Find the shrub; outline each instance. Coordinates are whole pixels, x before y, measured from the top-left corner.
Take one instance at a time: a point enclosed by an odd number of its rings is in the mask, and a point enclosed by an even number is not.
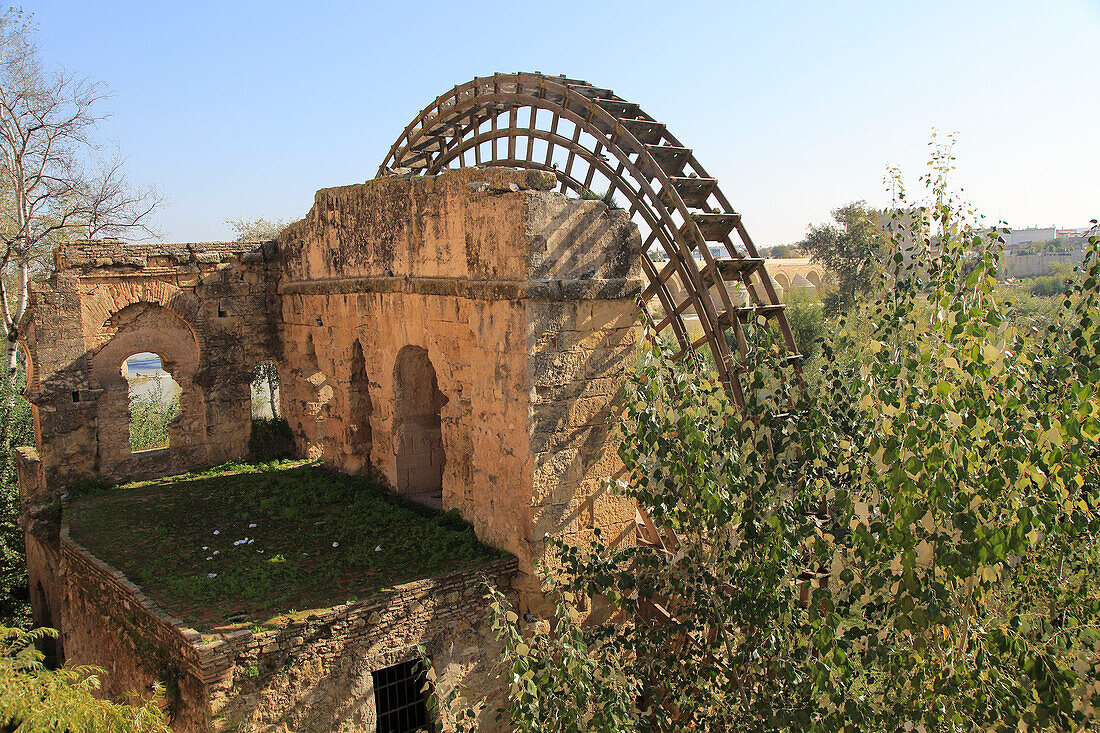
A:
[[[169,447],[169,424],[179,416],[180,406],[178,395],[173,398],[167,398],[164,394],[159,382],[153,388],[146,391],[131,391],[130,404],[130,443],[131,451],[140,451]]]
[[[807,361],[815,356],[819,347],[818,341],[825,335],[824,307],[820,297],[816,293],[803,289],[793,288],[784,293],[783,300],[786,307],[786,315],[794,336],[796,347]]]
[[[251,460],[264,462],[282,458],[293,457],[296,453],[295,443],[293,433],[287,420],[280,418],[270,419],[253,419],[248,444],[249,456]]]
[[[37,629],[29,632],[0,626],[0,730],[53,731],[82,731],[86,733],[171,733],[158,703],[164,696],[164,685],[155,685],[153,699],[134,705],[120,704],[98,697],[104,670],[90,666],[65,667],[55,670],[48,669],[36,645],[57,638],[57,632],[51,629]]]

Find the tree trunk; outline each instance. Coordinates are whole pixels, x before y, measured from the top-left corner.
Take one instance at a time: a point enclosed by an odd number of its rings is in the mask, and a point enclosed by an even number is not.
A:
[[[0,418],[0,456],[4,456],[4,470],[7,471],[7,460],[11,453],[12,418],[16,399],[16,389],[15,378],[18,367],[18,325],[22,320],[27,308],[29,281],[29,266],[27,261],[19,262],[19,274],[17,285],[19,292],[14,315],[9,310],[6,290],[0,283],[0,297],[4,310],[6,368],[0,386],[0,393],[4,395],[3,414]]]
[[[279,417],[277,409],[276,392],[277,388],[274,380],[273,380],[269,374],[267,379],[269,390],[271,410],[273,419],[277,419]]]

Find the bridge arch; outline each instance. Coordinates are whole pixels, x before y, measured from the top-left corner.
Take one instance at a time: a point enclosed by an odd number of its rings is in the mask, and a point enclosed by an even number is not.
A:
[[[476,78],[439,96],[413,119],[393,144],[378,173],[436,174],[451,167],[494,166],[554,171],[562,192],[587,197],[604,187],[611,196],[624,196],[629,214],[643,233],[644,249],[659,248],[668,259],[660,263],[641,257],[648,283],[639,300],[655,319],[658,333],[672,333],[678,345],[676,359],[705,346],[713,353],[719,374],[741,402],[736,364],[749,353],[742,323],[761,315],[778,325],[792,360],[797,357],[792,334],[779,298],[739,214],[694,155],[666,127],[634,103],[584,81],[535,73],[515,73]],[[684,315],[696,315],[703,334],[693,339],[684,323]],[[740,285],[749,296],[747,306],[734,291]],[[710,250],[716,244],[721,257]]]

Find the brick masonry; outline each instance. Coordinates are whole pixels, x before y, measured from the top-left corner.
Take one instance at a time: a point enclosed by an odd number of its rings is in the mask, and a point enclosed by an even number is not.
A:
[[[67,664],[98,664],[106,669],[104,693],[117,698],[147,694],[158,681],[168,689],[167,708],[175,731],[285,730],[300,731],[358,731],[374,729],[375,711],[371,671],[419,657],[419,648],[424,647],[436,673],[436,692],[445,694],[456,685],[481,692],[487,707],[481,729],[496,729],[494,709],[504,702],[493,666],[500,649],[490,630],[484,600],[486,582],[508,593],[517,566],[514,557],[394,587],[365,600],[317,611],[280,628],[254,632],[247,629],[206,637],[162,610],[120,572],[107,565],[70,538],[66,521],[60,539],[62,576],[65,580],[63,614],[71,622],[66,632]]]

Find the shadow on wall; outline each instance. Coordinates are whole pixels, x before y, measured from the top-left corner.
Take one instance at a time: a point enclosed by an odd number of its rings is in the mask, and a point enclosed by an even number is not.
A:
[[[357,338],[353,343],[350,364],[350,373],[348,393],[348,410],[349,414],[347,443],[351,451],[351,460],[346,467],[349,472],[356,473],[366,469],[370,465],[372,446],[371,419],[373,410],[369,392],[369,384],[364,353],[360,342]]]
[[[441,409],[449,401],[438,388],[436,373],[425,348],[410,345],[402,348],[396,359],[394,369],[395,400],[394,441],[396,456],[396,482],[398,492],[409,496],[422,503],[442,509],[442,479],[445,460],[442,440]]]
[[[322,456],[326,433],[326,422],[328,406],[334,395],[333,387],[329,383],[328,376],[321,371],[312,333],[307,335],[305,349],[300,367],[297,371],[298,378],[304,381],[302,385],[305,411],[300,411],[295,433],[303,439],[302,454],[309,459],[316,459]],[[313,423],[307,425],[303,419]]]

